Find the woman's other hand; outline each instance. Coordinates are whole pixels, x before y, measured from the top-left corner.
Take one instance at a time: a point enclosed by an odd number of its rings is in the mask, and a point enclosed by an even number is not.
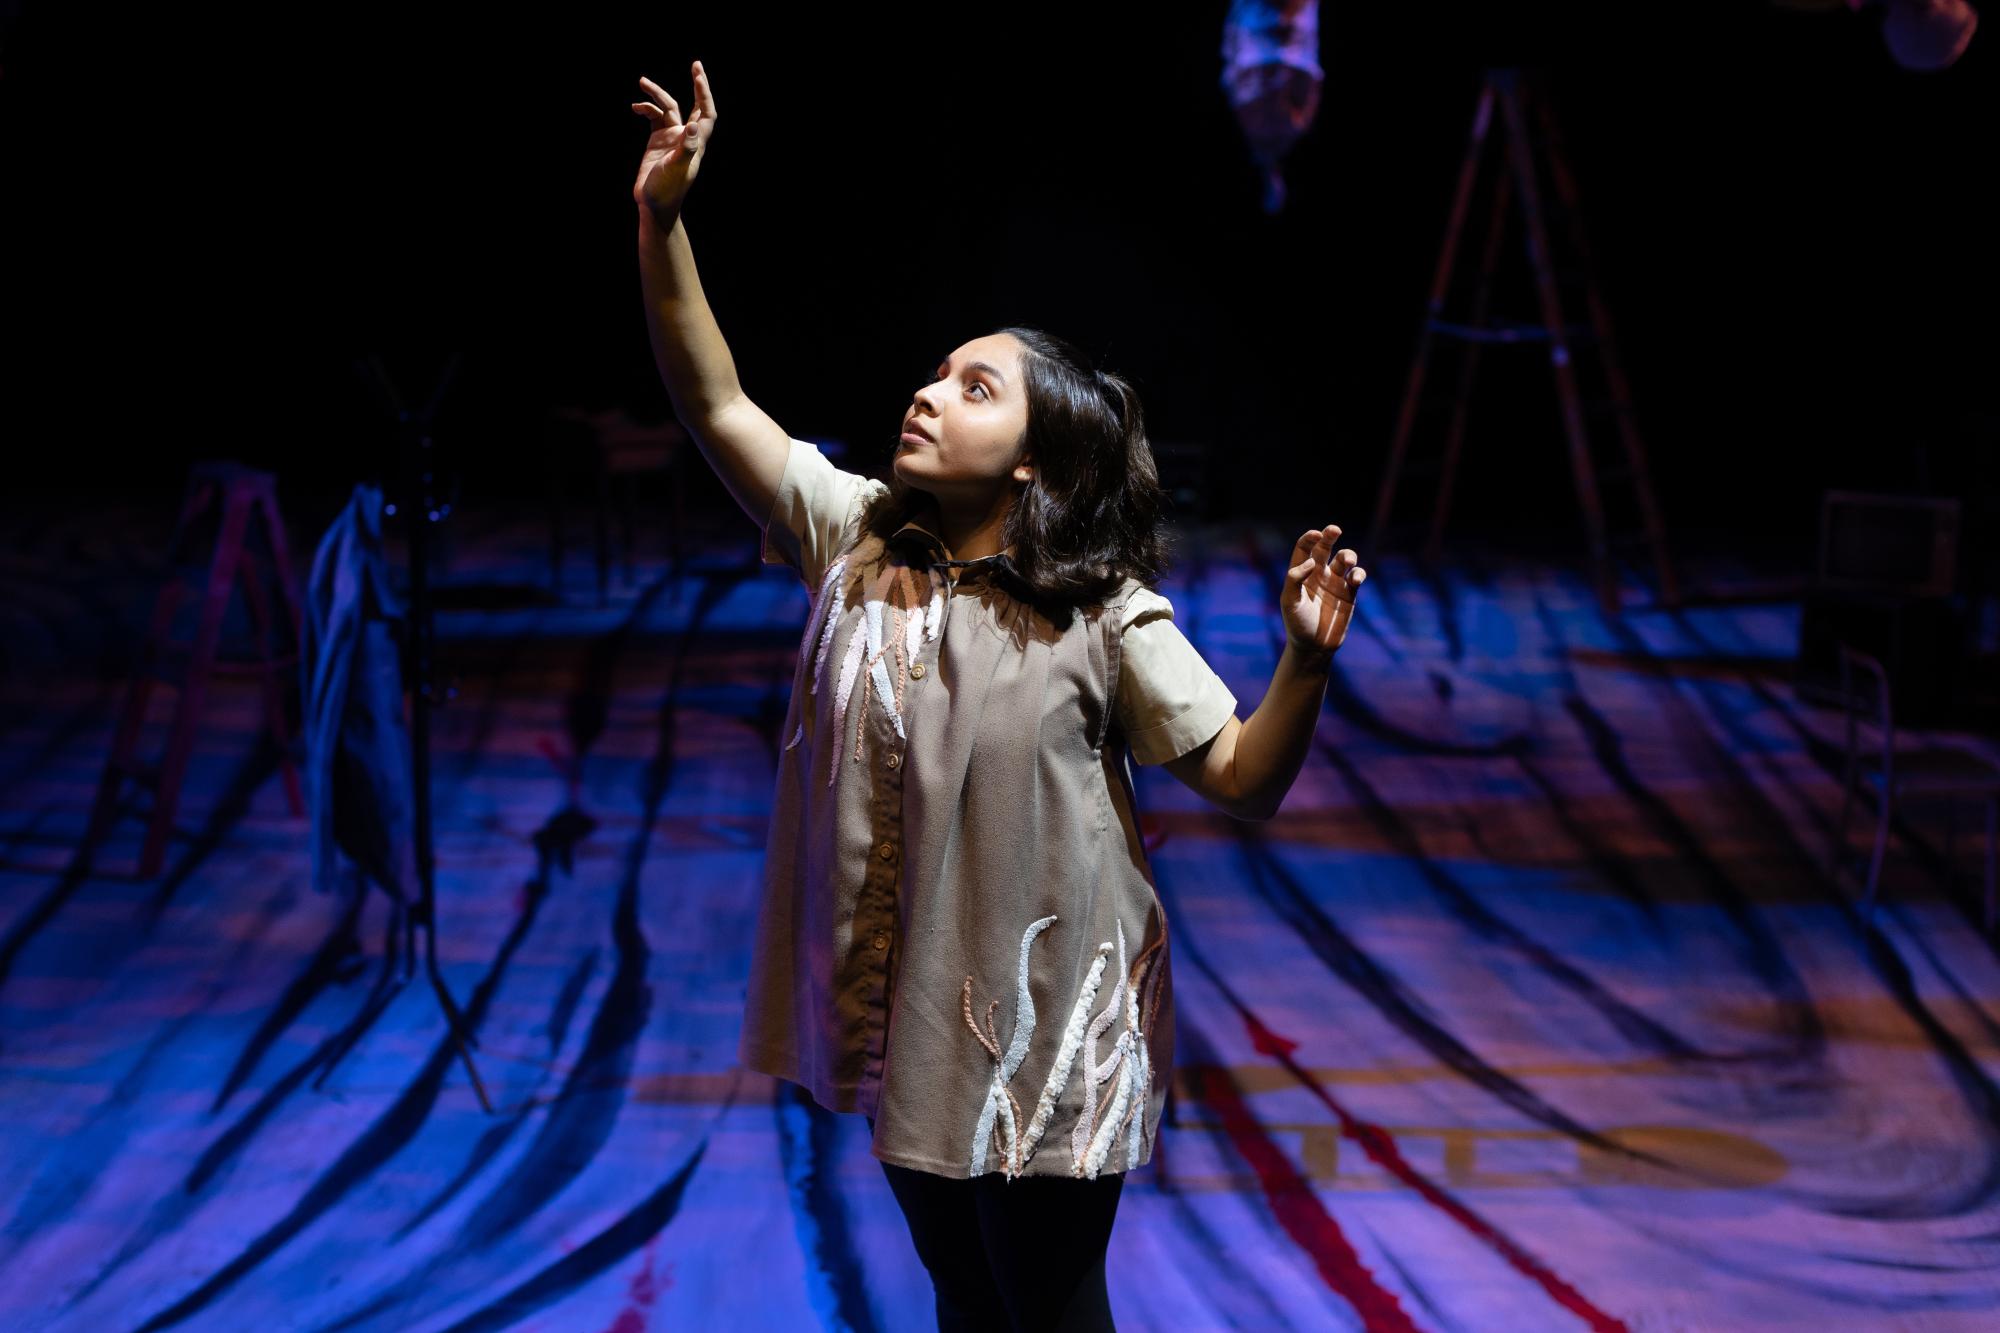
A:
[[[1339,648],[1344,639],[1355,608],[1355,597],[1366,576],[1353,549],[1335,547],[1342,530],[1336,525],[1304,533],[1295,545],[1281,596],[1281,613],[1288,641],[1306,656],[1324,658]]]
[[[692,64],[696,108],[683,124],[678,102],[658,84],[642,76],[639,81],[649,100],[632,104],[633,111],[647,120],[651,127],[633,189],[634,202],[647,208],[662,227],[672,227],[698,170],[717,121],[715,101],[700,60]]]

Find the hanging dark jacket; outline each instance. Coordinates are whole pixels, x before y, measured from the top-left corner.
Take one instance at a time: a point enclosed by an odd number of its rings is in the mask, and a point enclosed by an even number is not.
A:
[[[383,497],[378,487],[359,484],[317,547],[306,589],[301,655],[305,709],[304,731],[312,883],[322,893],[341,885],[343,857],[367,881],[406,901],[414,897],[415,882],[410,817],[413,799],[410,742],[404,714],[400,637],[403,609],[382,550]]]

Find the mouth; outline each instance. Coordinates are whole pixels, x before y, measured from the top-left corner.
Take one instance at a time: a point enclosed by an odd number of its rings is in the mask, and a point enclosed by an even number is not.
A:
[[[919,433],[911,431],[905,431],[900,438],[900,443],[907,445],[924,445],[934,443],[929,438]]]

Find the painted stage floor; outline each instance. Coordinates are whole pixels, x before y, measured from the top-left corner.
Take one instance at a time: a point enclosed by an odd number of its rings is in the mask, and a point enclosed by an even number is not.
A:
[[[1607,621],[1573,569],[1467,558],[1435,580],[1396,559],[1370,560],[1363,614],[1340,658],[1314,752],[1276,821],[1251,826],[1211,811],[1160,769],[1135,768],[1174,941],[1178,1064],[1158,1157],[1128,1180],[1107,1262],[1114,1309],[1124,1329],[1723,1330],[1982,1330],[2000,1327],[2000,970],[1978,923],[1978,837],[1958,839],[1959,887],[1945,891],[1943,813],[1914,812],[1892,845],[1883,907],[1871,921],[1824,866],[1839,799],[1837,718],[1792,694],[1797,601],[1746,594],[1673,613],[1641,604]],[[655,559],[599,609],[580,561],[560,606],[498,595],[440,618],[441,657],[459,695],[437,718],[441,969],[478,1033],[477,1065],[496,1107],[483,1113],[424,978],[383,992],[386,900],[366,901],[356,955],[339,950],[342,903],[309,888],[303,823],[291,817],[247,687],[219,689],[162,877],[137,879],[138,805],[91,864],[75,857],[150,578],[140,536],[21,521],[4,538],[5,731],[0,744],[0,1330],[364,1330],[929,1329],[929,1287],[859,1120],[733,1065],[771,786],[806,590],[754,558],[754,531],[735,514],[676,571]],[[1275,590],[1291,534],[1220,526],[1186,533],[1167,592],[1183,627],[1251,710],[1275,661]],[[525,588],[547,577],[540,529],[465,515],[450,568],[468,587]],[[1750,588],[1759,573],[1711,560],[1689,583]],[[388,1007],[342,1052],[342,1033],[380,991]]]

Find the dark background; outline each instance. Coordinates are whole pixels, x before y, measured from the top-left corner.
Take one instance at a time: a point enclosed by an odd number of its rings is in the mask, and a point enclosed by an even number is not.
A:
[[[550,405],[625,405],[644,418],[667,413],[639,303],[630,187],[646,126],[628,109],[644,72],[691,105],[690,59],[703,58],[719,100],[719,129],[685,215],[705,286],[749,393],[797,437],[854,442],[863,469],[880,462],[909,393],[954,345],[1005,323],[1034,323],[1072,338],[1140,385],[1154,438],[1213,449],[1213,512],[1362,523],[1388,442],[1482,65],[1549,66],[1665,507],[1676,531],[1806,542],[1826,486],[1954,494],[1990,506],[1996,468],[1995,32],[1944,73],[1910,74],[1892,64],[1873,16],[1744,3],[1712,6],[1560,7],[1327,4],[1320,20],[1326,87],[1317,124],[1290,159],[1291,204],[1272,219],[1218,79],[1224,3],[940,7],[901,13],[718,6],[432,11],[351,8],[221,15],[15,3],[7,12],[0,111],[6,388],[0,406],[10,472],[24,491],[177,491],[188,459],[228,455],[278,468],[287,487],[329,494],[378,468],[386,438],[350,363],[379,350],[410,385],[427,382],[452,348],[468,357],[439,432],[472,497],[534,494]],[[1536,350],[1491,353],[1458,514],[1493,535],[1576,522],[1545,361]]]

